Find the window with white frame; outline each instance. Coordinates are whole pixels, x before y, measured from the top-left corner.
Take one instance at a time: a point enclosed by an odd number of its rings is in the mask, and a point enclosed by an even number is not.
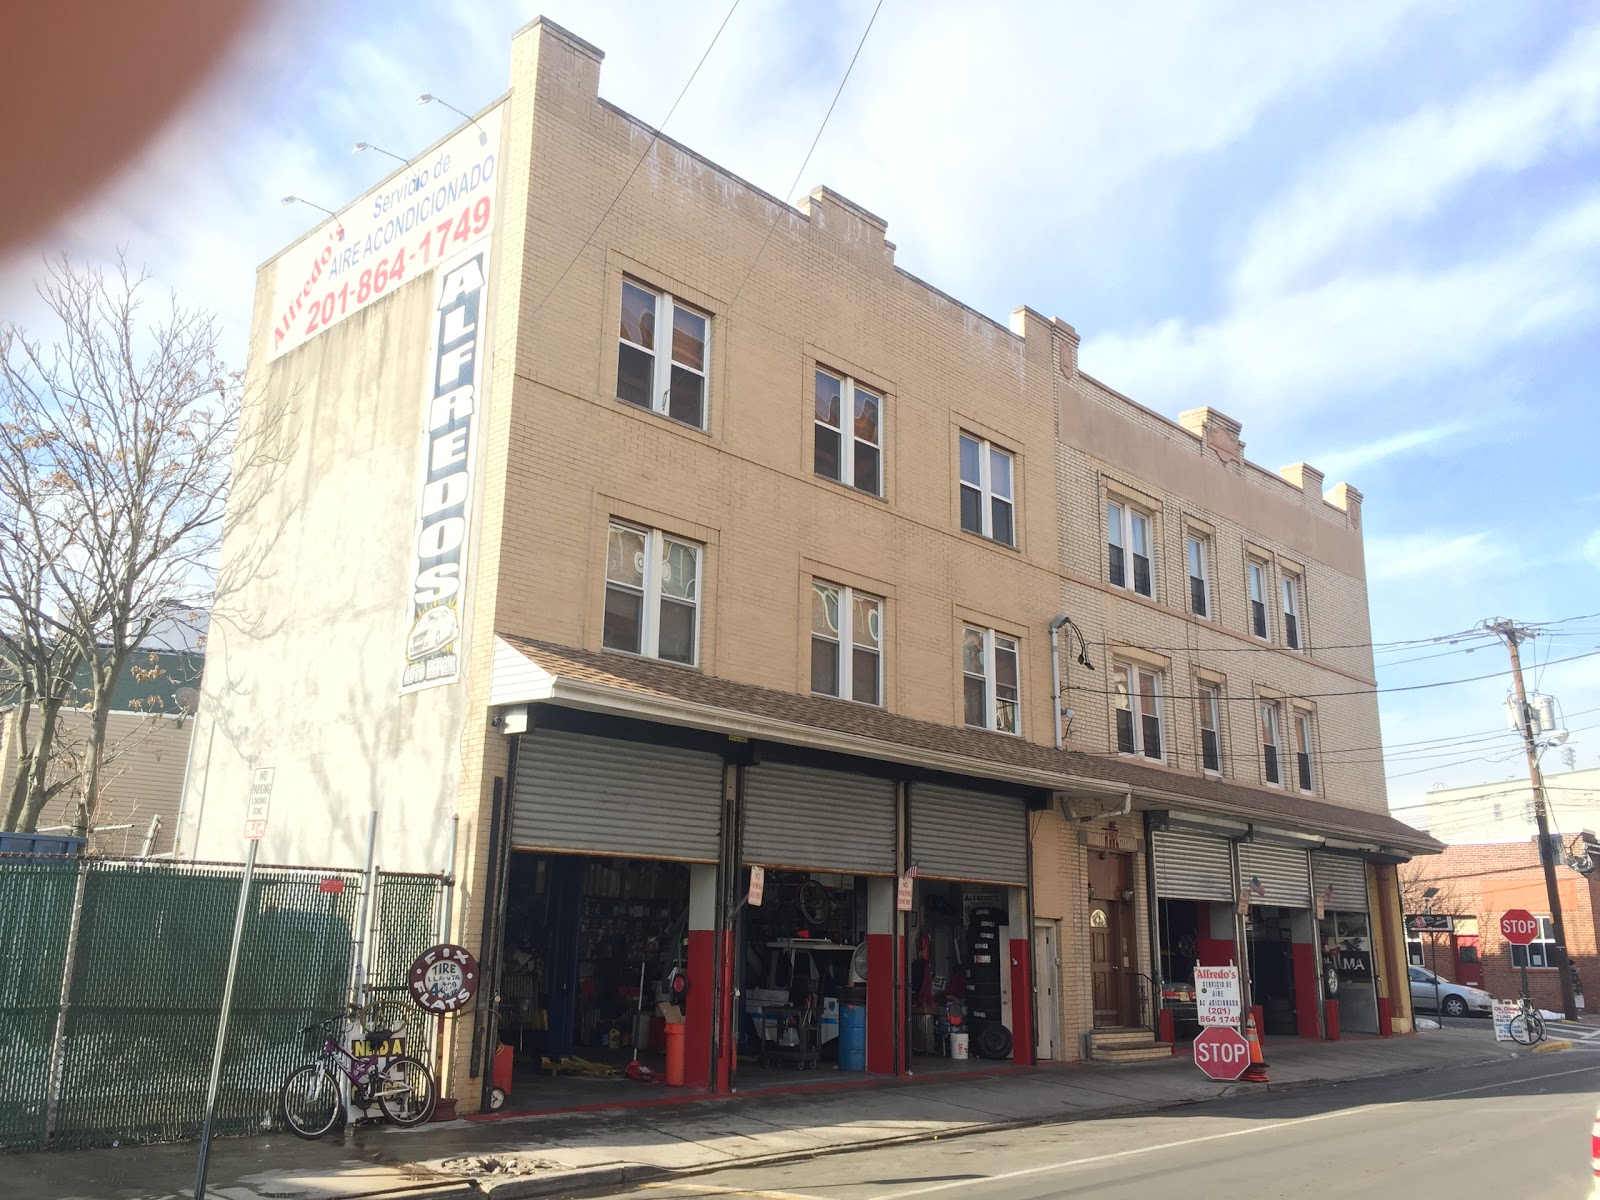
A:
[[[1263,748],[1265,782],[1272,786],[1282,786],[1281,763],[1281,707],[1276,701],[1262,701],[1261,706],[1261,732]]]
[[[1536,939],[1526,946],[1511,945],[1511,963],[1513,967],[1544,968],[1554,968],[1559,966],[1553,924],[1551,916],[1538,916],[1538,933]]]
[[[1296,711],[1294,715],[1296,738],[1296,757],[1297,779],[1299,789],[1304,793],[1310,794],[1314,792],[1312,765],[1312,722],[1310,713]]]
[[[1285,571],[1282,577],[1281,584],[1284,620],[1284,642],[1290,649],[1302,650],[1301,581],[1299,576]]]
[[[697,661],[698,619],[702,547],[653,530],[612,522],[608,536],[605,606],[602,641],[605,648],[692,665]]]
[[[962,433],[959,440],[960,502],[962,529],[1010,546],[1015,546],[1013,456],[987,441]]]
[[[992,630],[967,626],[963,628],[962,664],[964,720],[967,725],[1020,736],[1020,678],[1019,645],[1017,639]]]
[[[812,602],[811,688],[814,693],[849,699],[872,705],[881,705],[883,599],[846,587],[814,579]]]
[[[709,317],[667,294],[657,292],[629,279],[622,282],[617,379],[617,398],[696,428],[705,428]]]
[[[1108,547],[1108,580],[1114,586],[1129,589],[1138,594],[1153,598],[1153,576],[1151,550],[1153,541],[1152,522],[1149,515],[1118,500],[1109,500],[1106,506],[1106,531]]]
[[[1163,759],[1162,722],[1162,702],[1160,694],[1160,673],[1154,670],[1129,664],[1114,663],[1112,678],[1119,754],[1139,755],[1156,760]]]
[[[875,496],[882,496],[882,397],[847,377],[819,369],[815,373],[814,404],[814,474],[844,483]]]
[[[1221,728],[1221,689],[1217,684],[1203,683],[1199,687],[1198,696],[1200,719],[1202,765],[1204,771],[1221,774],[1220,734]]]
[[[1269,631],[1265,598],[1267,593],[1267,568],[1263,561],[1252,558],[1248,560],[1247,570],[1250,611],[1251,631],[1255,637],[1265,640],[1269,639]]]
[[[1190,594],[1189,598],[1191,613],[1203,619],[1212,617],[1209,579],[1211,553],[1209,536],[1191,530],[1186,536],[1186,553]]]

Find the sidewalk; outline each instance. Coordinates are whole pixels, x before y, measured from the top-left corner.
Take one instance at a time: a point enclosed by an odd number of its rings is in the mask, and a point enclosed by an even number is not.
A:
[[[1486,1023],[1390,1039],[1351,1038],[1337,1043],[1276,1040],[1267,1045],[1271,1084],[1218,1084],[1204,1078],[1187,1058],[1123,1068],[1088,1065],[1005,1068],[956,1080],[886,1080],[819,1088],[817,1075],[798,1077],[807,1086],[716,1098],[682,1097],[652,1087],[647,1096],[677,1102],[582,1113],[447,1122],[408,1132],[381,1126],[358,1130],[343,1142],[309,1143],[284,1135],[216,1142],[212,1151],[209,1194],[227,1200],[320,1200],[378,1196],[423,1200],[476,1196],[505,1200],[757,1162],[959,1135],[985,1129],[1147,1111],[1239,1094],[1514,1058],[1521,1048],[1495,1042]],[[184,1145],[11,1155],[2,1160],[12,1193],[47,1200],[162,1200],[191,1194],[196,1146]]]

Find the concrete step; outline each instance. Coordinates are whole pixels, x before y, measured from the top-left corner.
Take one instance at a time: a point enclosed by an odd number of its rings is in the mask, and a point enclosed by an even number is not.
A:
[[[1171,1043],[1156,1043],[1148,1046],[1114,1048],[1098,1047],[1091,1047],[1091,1060],[1119,1065],[1166,1060],[1170,1061],[1173,1049]]]
[[[1131,1030],[1095,1030],[1090,1032],[1089,1038],[1091,1046],[1108,1047],[1138,1047],[1151,1045],[1155,1040],[1154,1032],[1147,1029],[1133,1029]]]

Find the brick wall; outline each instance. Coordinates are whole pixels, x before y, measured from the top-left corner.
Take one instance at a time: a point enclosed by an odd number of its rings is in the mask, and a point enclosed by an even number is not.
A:
[[[1536,844],[1530,842],[1451,846],[1441,855],[1417,859],[1401,869],[1409,911],[1421,911],[1421,891],[1431,885],[1439,888],[1432,910],[1477,919],[1484,988],[1496,996],[1509,998],[1520,994],[1520,971],[1511,964],[1510,948],[1499,933],[1499,917],[1510,908],[1522,908],[1539,917],[1550,912]],[[1569,954],[1586,986],[1600,988],[1600,957],[1597,953],[1595,916],[1597,895],[1594,881],[1563,865],[1556,868]],[[1552,968],[1528,970],[1530,994],[1544,1009],[1562,1010],[1558,972]],[[1439,973],[1452,980],[1459,978],[1450,937],[1440,934],[1437,938]],[[1425,965],[1432,967],[1434,958],[1429,936],[1423,935]]]

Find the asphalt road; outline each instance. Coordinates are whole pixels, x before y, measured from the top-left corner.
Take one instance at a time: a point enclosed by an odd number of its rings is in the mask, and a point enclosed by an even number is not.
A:
[[[1433,1200],[1578,1200],[1592,1193],[1590,1138],[1600,1098],[1600,1053],[1574,1050],[1475,1067],[1226,1099],[1155,1114],[1022,1129],[718,1173],[603,1193],[632,1200],[911,1200],[1039,1200],[1088,1196],[1100,1200],[1252,1200],[1256,1198],[1426,1196]]]

